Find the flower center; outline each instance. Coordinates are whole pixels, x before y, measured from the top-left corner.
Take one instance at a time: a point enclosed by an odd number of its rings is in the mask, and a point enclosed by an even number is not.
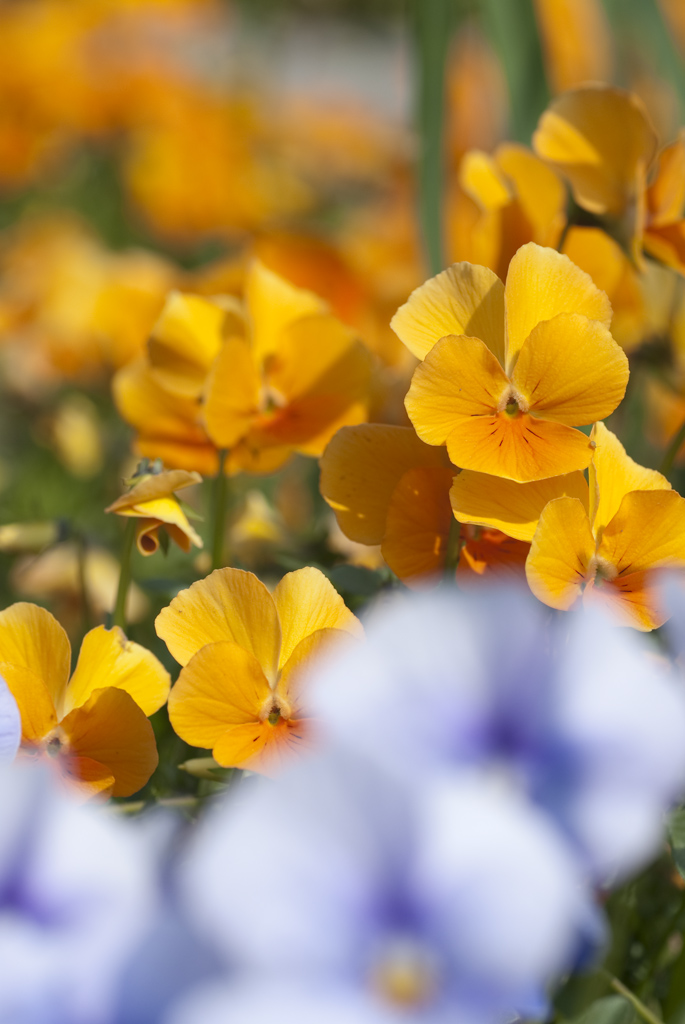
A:
[[[274,728],[282,720],[288,720],[291,716],[292,710],[289,704],[278,694],[272,693],[263,704],[259,714],[259,720],[263,722],[265,721]]]
[[[399,938],[392,941],[384,948],[374,967],[372,974],[373,987],[386,1001],[397,1007],[406,1008],[420,1007],[428,1003],[434,995],[437,982],[436,972],[430,956],[420,944],[411,939]]]
[[[602,556],[595,554],[592,558],[589,564],[587,578],[588,582],[593,581],[596,588],[604,583],[613,581],[618,575],[618,570],[614,565]]]

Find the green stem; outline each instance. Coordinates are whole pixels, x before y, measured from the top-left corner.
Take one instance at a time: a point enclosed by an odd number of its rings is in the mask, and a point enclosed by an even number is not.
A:
[[[444,266],[442,219],[442,201],[444,166],[443,138],[445,65],[449,43],[453,0],[414,0],[417,72],[417,119],[421,145],[419,167],[419,212],[425,250],[431,274],[436,275]]]
[[[648,1024],[663,1024],[660,1018],[655,1014],[630,990],[617,978],[606,971],[601,971],[607,978],[612,989],[631,1003],[637,1014]]]
[[[135,542],[136,522],[135,518],[130,518],[127,522],[123,541],[120,565],[120,576],[114,611],[112,618],[112,624],[119,627],[125,631],[126,627],[126,604],[131,578],[131,559]]]
[[[217,475],[215,479],[212,498],[213,514],[212,559],[212,569],[217,569],[224,566],[224,540],[227,498],[227,478],[225,472],[225,463],[228,452],[224,449],[219,451],[219,463]]]
[[[445,570],[445,574],[453,581],[455,571],[459,561],[459,557],[461,546],[461,525],[453,516],[450,526],[446,547]]]
[[[81,594],[84,632],[88,632],[92,627],[92,617],[87,580],[87,542],[83,534],[79,533],[76,538],[78,563],[79,586]]]
[[[662,461],[660,471],[664,476],[668,477],[672,469],[676,457],[685,439],[685,420],[672,439]]]

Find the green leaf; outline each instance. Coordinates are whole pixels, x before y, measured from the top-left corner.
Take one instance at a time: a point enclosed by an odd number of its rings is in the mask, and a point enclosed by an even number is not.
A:
[[[383,577],[375,571],[360,566],[346,565],[341,565],[327,571],[328,578],[337,590],[348,594],[363,597],[369,597],[376,594],[383,584]]]
[[[591,1004],[589,1008],[574,1020],[572,1024],[634,1024],[637,1015],[631,1003],[621,995],[611,995],[602,998]]]

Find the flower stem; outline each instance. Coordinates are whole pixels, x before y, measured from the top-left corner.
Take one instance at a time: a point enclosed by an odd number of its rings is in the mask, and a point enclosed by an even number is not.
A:
[[[637,1014],[648,1024],[663,1024],[660,1018],[655,1014],[631,991],[617,978],[609,972],[603,970],[602,973],[608,980],[612,989],[631,1003]]]
[[[227,497],[227,478],[225,472],[225,463],[228,451],[222,448],[219,452],[219,461],[218,472],[214,482],[212,501],[213,510],[212,563],[212,569],[217,569],[224,566],[224,540]]]
[[[685,439],[685,420],[672,439],[665,454],[660,467],[660,471],[664,476],[668,477],[671,471],[676,457]]]
[[[445,569],[445,575],[454,583],[454,575],[459,561],[459,557],[461,546],[461,524],[453,517],[451,523],[446,546]]]
[[[445,65],[450,36],[452,0],[414,0],[414,12],[417,72],[417,121],[421,143],[419,170],[419,207],[424,246],[431,274],[436,275],[444,266],[442,223],[442,201],[444,166],[443,138]]]
[[[126,604],[131,578],[131,559],[135,540],[136,522],[134,518],[129,518],[125,530],[120,563],[120,574],[117,595],[111,625],[118,626],[125,631],[126,625]]]

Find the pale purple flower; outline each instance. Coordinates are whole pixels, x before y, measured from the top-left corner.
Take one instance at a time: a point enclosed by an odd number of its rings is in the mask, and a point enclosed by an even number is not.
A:
[[[447,768],[499,773],[549,815],[571,842],[591,878],[600,882],[630,873],[658,850],[665,813],[683,790],[685,781],[685,693],[644,636],[615,626],[594,610],[556,615],[522,591],[498,589],[465,595],[454,591],[398,597],[375,610],[366,623],[366,642],[314,667],[310,680],[309,705],[319,721],[323,743],[335,739],[353,745],[394,772],[429,775]]]
[[[17,704],[5,681],[0,676],[0,765],[13,760],[18,750],[21,738],[21,721]]]
[[[201,930],[210,937],[238,973],[230,986],[204,988],[169,1017],[170,1024],[294,1021],[339,1024],[383,1024],[387,1022],[478,1024],[503,1020],[517,1010],[533,1014],[545,1009],[545,986],[573,960],[585,906],[574,860],[557,833],[533,806],[483,780],[435,776],[414,788],[352,753],[332,752],[304,759],[280,780],[249,783],[237,797],[224,801],[204,820],[186,865],[186,902]]]

